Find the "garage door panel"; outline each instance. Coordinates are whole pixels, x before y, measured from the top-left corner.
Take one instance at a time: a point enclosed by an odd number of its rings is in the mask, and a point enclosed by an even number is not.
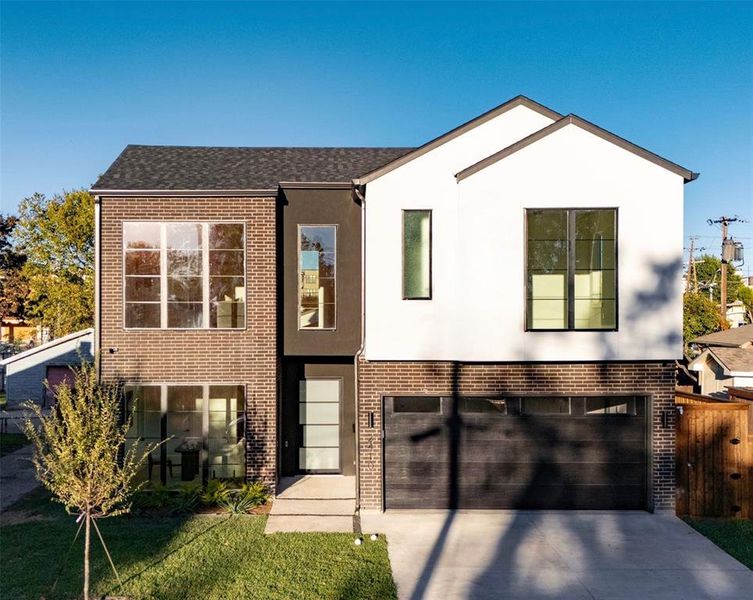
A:
[[[580,484],[593,485],[597,484],[606,485],[612,484],[645,485],[646,469],[644,463],[582,463],[555,463],[521,462],[494,463],[484,462],[464,462],[459,464],[457,480],[463,485],[488,487],[503,482],[513,484],[524,484],[533,482],[544,481],[551,485],[575,485]],[[448,486],[450,466],[447,462],[424,462],[414,461],[404,465],[387,466],[385,473],[392,484],[408,484],[416,478],[422,478],[440,481],[442,485]]]
[[[487,462],[539,462],[543,461],[564,462],[588,461],[595,462],[642,462],[646,457],[642,446],[626,444],[621,442],[583,441],[572,442],[558,441],[544,446],[538,441],[525,440],[521,441],[508,440],[497,442],[492,448],[486,441],[475,441],[461,440],[457,450],[457,456],[459,461],[480,459]],[[402,442],[386,438],[385,443],[390,462],[399,462],[418,459],[449,463],[450,448],[446,438],[438,438],[426,439],[419,443]]]
[[[569,415],[506,415],[495,412],[462,414],[457,415],[392,413],[390,403],[385,401],[384,477],[385,483],[385,504],[387,508],[466,508],[532,508],[641,509],[646,505],[647,465],[645,399],[637,397],[637,416],[623,415]],[[452,406],[452,399],[444,399],[442,406],[445,411]]]
[[[474,441],[525,440],[554,441],[606,440],[619,441],[642,441],[645,435],[645,422],[642,418],[630,417],[553,417],[534,424],[529,420],[516,417],[503,417],[484,421],[482,417],[471,419],[462,418],[460,425],[464,439]],[[414,419],[408,424],[402,416],[390,418],[388,428],[391,440],[416,442],[426,439],[448,436],[447,430],[451,425],[448,418]]]

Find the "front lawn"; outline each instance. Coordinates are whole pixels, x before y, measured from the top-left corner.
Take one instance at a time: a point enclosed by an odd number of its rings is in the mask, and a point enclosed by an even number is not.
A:
[[[125,516],[101,520],[99,524],[126,589],[121,592],[93,532],[93,593],[96,598],[106,594],[134,599],[274,599],[396,599],[385,540],[365,540],[362,546],[355,546],[351,534],[285,534],[263,535],[266,516],[194,516],[151,518]],[[76,598],[81,592],[82,544],[78,541],[53,594],[50,590],[76,530],[75,520],[56,505],[51,505],[47,494],[38,490],[4,514],[0,534],[0,559],[3,575],[0,579],[0,598]]]
[[[704,519],[685,519],[688,523],[726,552],[751,569],[753,569],[753,520],[726,520]]]
[[[30,443],[24,434],[20,433],[0,433],[0,457],[4,456]]]

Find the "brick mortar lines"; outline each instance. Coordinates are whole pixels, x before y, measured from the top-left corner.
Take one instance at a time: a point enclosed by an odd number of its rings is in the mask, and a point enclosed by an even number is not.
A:
[[[102,373],[104,378],[118,377],[125,380],[159,383],[239,383],[245,386],[248,431],[246,445],[246,476],[274,485],[276,477],[277,431],[277,395],[279,371],[277,352],[276,198],[108,198],[101,200],[101,294],[102,308],[101,323]],[[125,330],[123,326],[122,221],[192,221],[243,221],[246,225],[246,280],[247,292],[246,319],[247,329],[234,331],[204,330]],[[108,354],[107,348],[118,347],[118,353]]]
[[[465,394],[513,395],[530,393],[585,394],[608,394],[633,393],[651,396],[653,401],[651,420],[653,463],[650,467],[654,508],[658,510],[673,510],[675,501],[674,460],[675,445],[674,366],[672,362],[652,363],[633,362],[629,363],[471,364],[458,363],[456,393]],[[452,395],[453,363],[443,362],[371,362],[361,359],[359,365],[360,410],[358,415],[361,434],[359,442],[361,477],[361,506],[368,509],[382,509],[382,481],[381,400],[383,395]],[[661,429],[661,411],[669,411],[669,428]],[[375,413],[375,428],[368,428],[368,412]]]

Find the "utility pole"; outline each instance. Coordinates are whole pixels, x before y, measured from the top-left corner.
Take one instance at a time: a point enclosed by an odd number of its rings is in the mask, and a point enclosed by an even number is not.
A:
[[[714,224],[720,224],[722,233],[721,262],[720,304],[720,311],[722,319],[726,321],[727,299],[727,266],[729,262],[734,256],[734,244],[729,243],[728,236],[728,225],[741,219],[737,217],[727,217],[723,216],[716,220],[708,219],[709,225]]]
[[[696,263],[695,258],[694,258],[696,250],[700,252],[704,251],[705,247],[699,248],[694,247],[699,236],[690,236],[689,256],[687,277],[686,282],[686,292],[692,291],[694,293],[698,293],[698,283]]]

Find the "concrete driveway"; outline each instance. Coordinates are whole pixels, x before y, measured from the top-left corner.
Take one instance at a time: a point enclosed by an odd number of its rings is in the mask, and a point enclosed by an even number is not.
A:
[[[500,599],[651,599],[739,599],[747,596],[753,588],[753,573],[676,517],[642,512],[539,511],[452,512],[392,511],[382,514],[362,514],[361,521],[364,533],[379,532],[387,536],[390,558],[400,600]]]

